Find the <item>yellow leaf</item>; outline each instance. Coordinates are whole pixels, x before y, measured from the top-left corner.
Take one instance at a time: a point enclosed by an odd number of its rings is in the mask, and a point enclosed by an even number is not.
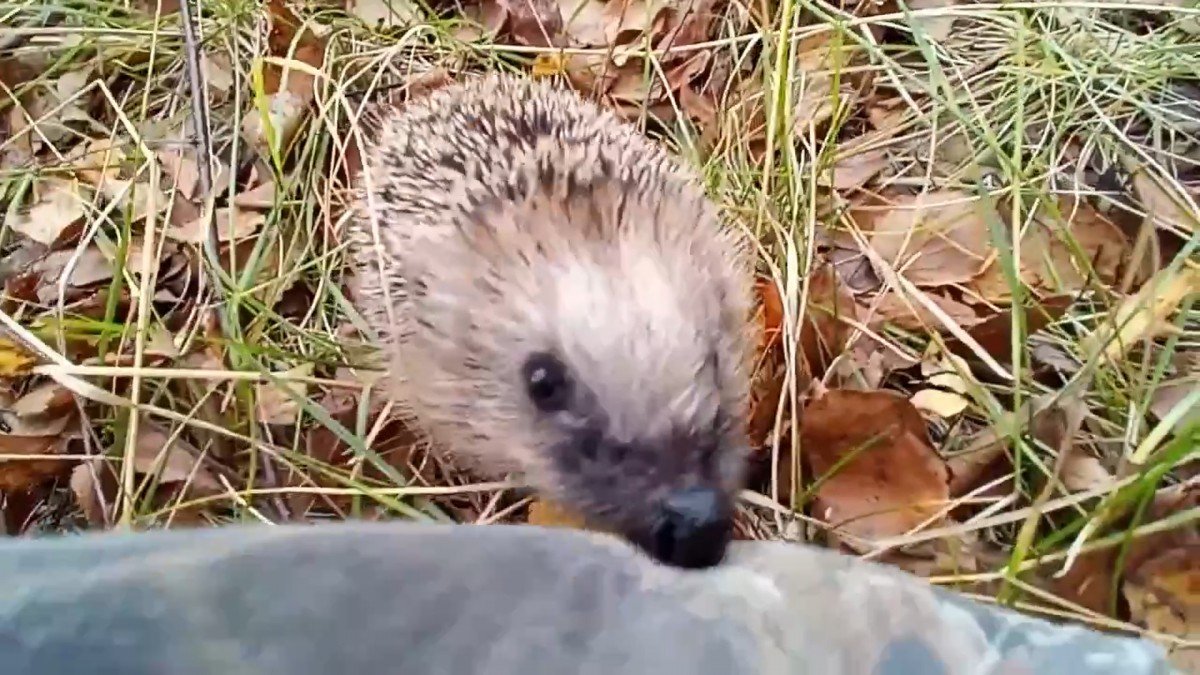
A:
[[[563,527],[573,529],[588,529],[582,518],[571,512],[566,510],[554,503],[543,500],[537,500],[530,505],[526,524],[544,527]]]
[[[24,375],[36,364],[37,359],[26,351],[19,345],[10,339],[0,336],[0,377],[12,377]]]
[[[1086,336],[1082,342],[1084,354],[1093,354],[1101,350],[1109,360],[1116,361],[1141,340],[1154,336],[1165,324],[1166,319],[1180,306],[1184,298],[1191,294],[1200,292],[1200,267],[1187,266],[1176,271],[1162,270],[1146,283],[1136,294],[1126,297],[1117,308],[1111,320],[1100,325],[1096,331]]]
[[[553,53],[543,53],[536,57],[532,66],[531,75],[536,78],[549,77],[561,74],[565,72],[565,59],[561,54]]]

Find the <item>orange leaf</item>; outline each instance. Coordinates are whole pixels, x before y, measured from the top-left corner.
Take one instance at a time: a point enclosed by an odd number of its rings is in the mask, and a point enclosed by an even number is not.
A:
[[[923,418],[907,399],[896,393],[885,391],[830,390],[823,396],[809,402],[804,411],[801,426],[801,449],[815,479],[820,482],[815,494],[814,515],[829,522],[843,532],[867,540],[900,535],[923,523],[944,506],[948,498],[948,471],[943,461],[930,445]],[[841,463],[836,472],[830,470]]]

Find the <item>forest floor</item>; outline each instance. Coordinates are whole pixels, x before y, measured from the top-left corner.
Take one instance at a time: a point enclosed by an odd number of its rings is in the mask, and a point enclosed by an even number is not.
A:
[[[1200,9],[1178,0],[983,3],[958,0],[477,0],[429,5],[422,0],[203,0],[183,8],[174,0],[0,2],[0,491],[9,535],[350,518],[579,524],[512,482],[470,475],[447,464],[393,420],[369,338],[346,293],[346,190],[361,167],[359,118],[368,105],[402,103],[479,72],[502,69],[557,80],[611,107],[702,172],[711,196],[758,238],[759,350],[750,427],[756,458],[737,524],[740,538],[804,540],[894,565],[976,597],[1037,614],[1150,637],[1171,648],[1179,665],[1200,670],[1198,449],[1200,445],[1200,229]]]

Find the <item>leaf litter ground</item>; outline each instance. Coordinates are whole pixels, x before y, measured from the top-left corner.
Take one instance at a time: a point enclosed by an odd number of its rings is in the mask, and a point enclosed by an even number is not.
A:
[[[378,391],[379,365],[344,290],[345,190],[359,170],[362,123],[376,106],[396,105],[478,72],[504,69],[557,80],[612,108],[701,170],[713,197],[761,242],[756,323],[761,330],[750,420],[754,470],[739,513],[738,537],[810,541],[894,565],[975,596],[1041,615],[1150,636],[1187,669],[1200,660],[1196,462],[1200,436],[1197,202],[1200,188],[1200,10],[1165,0],[1124,8],[1049,2],[1008,7],[955,0],[741,3],[734,0],[484,0],[430,4],[420,0],[133,2],[122,4],[17,2],[5,5],[0,49],[0,486],[8,534],[350,518],[588,525],[513,483],[475,477],[429,449],[391,416],[392,404]]]

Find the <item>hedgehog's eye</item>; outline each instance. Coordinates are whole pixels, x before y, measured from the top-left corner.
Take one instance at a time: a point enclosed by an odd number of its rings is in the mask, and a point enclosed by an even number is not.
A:
[[[528,358],[523,367],[527,393],[537,408],[544,412],[553,412],[563,410],[567,405],[570,393],[570,382],[567,376],[565,366],[554,355],[543,353],[535,353]]]

